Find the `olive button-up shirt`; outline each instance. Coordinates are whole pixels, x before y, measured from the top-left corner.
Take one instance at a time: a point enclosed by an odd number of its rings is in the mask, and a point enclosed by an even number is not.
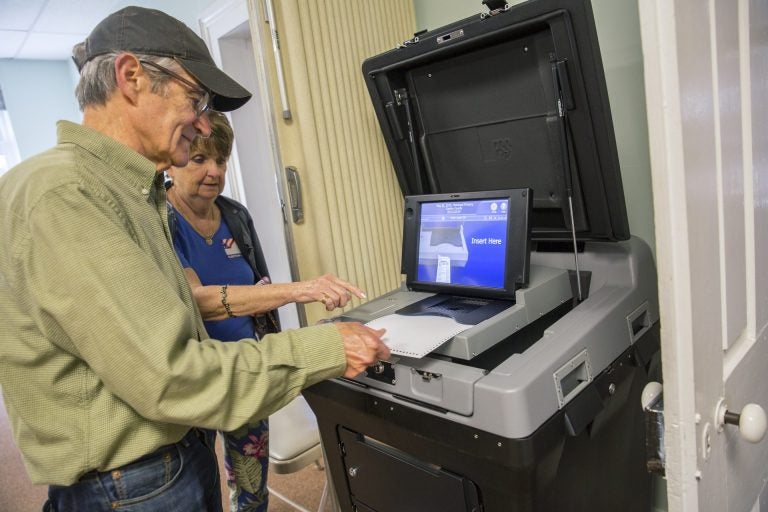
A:
[[[181,438],[191,425],[228,431],[274,412],[311,384],[341,375],[345,367],[344,346],[335,326],[327,325],[270,335],[261,342],[249,339],[234,344],[208,339],[195,303],[169,239],[164,188],[153,163],[133,150],[100,133],[80,125],[60,121],[57,146],[20,164],[0,178],[0,352],[0,383],[16,440],[33,483],[69,485],[88,471],[114,469]]]

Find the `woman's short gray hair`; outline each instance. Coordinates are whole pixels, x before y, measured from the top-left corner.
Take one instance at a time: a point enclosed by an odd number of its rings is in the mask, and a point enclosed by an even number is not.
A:
[[[80,79],[76,87],[75,93],[81,111],[92,105],[105,105],[111,93],[117,86],[117,82],[115,70],[115,58],[123,52],[114,52],[97,56],[83,64],[80,70]],[[152,92],[161,94],[165,92],[167,83],[171,77],[156,69],[146,66],[144,69],[152,83]],[[134,55],[140,60],[146,60],[175,71],[182,71],[181,66],[172,58],[138,54]],[[75,62],[80,62],[79,58],[84,50],[84,43],[80,43],[73,48],[73,54]]]

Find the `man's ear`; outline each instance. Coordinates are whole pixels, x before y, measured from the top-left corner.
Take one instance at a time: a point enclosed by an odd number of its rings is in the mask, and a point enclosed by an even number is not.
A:
[[[147,81],[147,76],[143,68],[135,55],[128,53],[120,53],[115,60],[115,68],[117,88],[129,102],[134,103],[141,89]]]

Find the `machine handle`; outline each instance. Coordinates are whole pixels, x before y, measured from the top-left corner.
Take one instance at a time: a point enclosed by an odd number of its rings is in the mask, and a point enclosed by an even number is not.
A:
[[[662,392],[662,385],[658,382],[651,381],[647,383],[643,390],[641,394],[641,405],[643,410],[647,410],[650,406]]]
[[[292,166],[288,166],[286,169],[286,179],[288,184],[290,205],[293,222],[296,224],[303,222],[304,218],[302,197],[301,190],[301,184],[300,177],[296,168]]]
[[[662,384],[653,381],[646,384],[641,394],[641,404],[644,415],[646,446],[646,467],[649,472],[664,476],[665,472],[666,458],[664,440],[664,416],[662,396],[663,390]]]
[[[725,424],[738,425],[741,437],[748,442],[753,443],[758,443],[764,438],[768,424],[765,411],[759,404],[748,404],[744,406],[740,413],[736,413],[729,411],[725,402],[721,401],[718,407],[717,418],[720,432]]]

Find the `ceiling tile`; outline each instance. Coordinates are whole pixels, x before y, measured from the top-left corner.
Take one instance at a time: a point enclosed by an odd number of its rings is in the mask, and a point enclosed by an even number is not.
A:
[[[0,59],[5,58],[15,58],[23,43],[26,36],[26,32],[18,31],[0,30]]]
[[[38,16],[45,3],[45,0],[0,0],[0,30],[30,30]],[[4,43],[0,41],[0,46]]]
[[[53,33],[89,33],[93,27],[108,15],[122,7],[127,2],[116,0],[83,0],[75,2],[68,0],[49,0],[43,13],[38,20],[34,27],[34,31]]]
[[[202,8],[220,0],[47,0],[0,0],[0,58],[37,59],[70,59],[71,46],[85,39],[95,25],[111,13],[129,5],[135,5],[159,9],[185,22],[197,31],[196,15]],[[20,45],[26,36],[21,32],[12,31],[30,31],[28,42],[19,50]]]
[[[54,60],[67,59],[71,57],[71,50],[74,45],[84,40],[87,34],[58,34],[42,33],[32,32],[29,36],[16,57],[20,59],[39,59]]]

